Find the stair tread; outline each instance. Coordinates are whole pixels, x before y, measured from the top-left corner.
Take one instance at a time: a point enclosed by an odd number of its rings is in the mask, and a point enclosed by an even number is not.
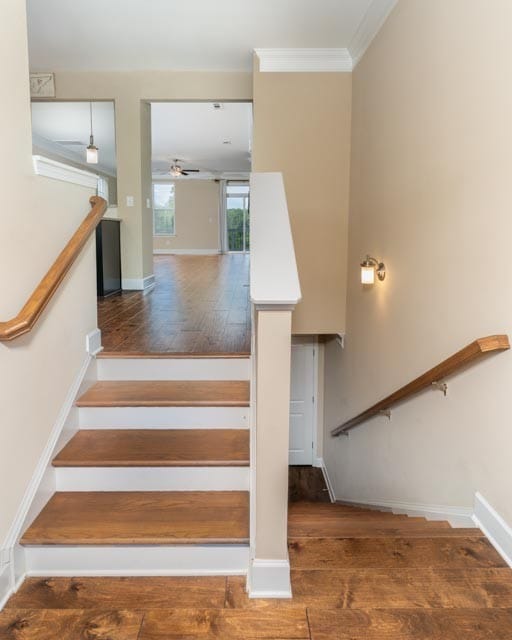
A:
[[[76,403],[78,407],[114,407],[147,406],[205,406],[244,407],[249,405],[249,381],[216,381],[208,380],[204,381],[144,380],[142,381],[101,381],[94,384],[80,397]]]
[[[425,568],[456,569],[489,568],[506,568],[507,564],[485,538],[468,535],[459,537],[417,538],[404,537],[363,539],[341,538],[313,538],[289,539],[289,552],[291,566],[295,569],[317,570],[322,569],[388,569]]]
[[[33,523],[22,536],[21,545],[114,545],[221,544],[247,544],[249,539],[249,493],[244,491],[219,492],[208,491],[204,492],[59,492],[54,494]]]
[[[249,430],[245,429],[105,429],[95,430],[80,430],[60,452],[53,461],[53,466],[60,467],[165,467],[218,466],[249,466]]]

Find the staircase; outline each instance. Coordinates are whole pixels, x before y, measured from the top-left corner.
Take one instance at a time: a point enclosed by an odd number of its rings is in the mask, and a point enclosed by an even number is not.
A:
[[[57,491],[22,536],[28,571],[33,575],[199,575],[213,573],[232,574],[247,573],[249,557],[249,357],[170,357],[165,358],[135,357],[99,357],[97,361],[98,380],[77,399],[79,429],[53,460]]]

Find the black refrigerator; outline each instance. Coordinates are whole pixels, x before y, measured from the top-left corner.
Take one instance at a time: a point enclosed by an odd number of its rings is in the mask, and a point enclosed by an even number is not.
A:
[[[121,291],[121,261],[120,238],[120,220],[108,219],[103,219],[96,229],[96,248],[97,270],[97,293],[98,297],[105,297]]]

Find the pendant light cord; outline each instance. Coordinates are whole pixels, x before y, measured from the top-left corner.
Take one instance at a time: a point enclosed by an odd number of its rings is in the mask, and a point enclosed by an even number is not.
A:
[[[93,128],[92,109],[92,102],[90,102],[90,135],[91,143],[92,145],[93,135]]]

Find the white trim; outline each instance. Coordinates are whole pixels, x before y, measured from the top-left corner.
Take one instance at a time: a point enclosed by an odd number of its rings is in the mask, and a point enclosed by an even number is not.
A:
[[[144,278],[122,278],[122,290],[135,290],[148,291],[154,287],[156,283],[154,274],[153,274]]]
[[[60,180],[92,189],[96,191],[98,183],[98,175],[74,167],[39,155],[33,155],[33,165],[35,174],[45,177]]]
[[[140,429],[142,424],[155,429],[162,428],[197,429],[201,428],[216,429],[241,429],[249,427],[249,407],[84,407],[79,409],[79,423],[81,429],[99,429],[103,428],[112,429],[118,428],[127,429],[131,428]]]
[[[98,380],[105,380],[228,380],[249,380],[251,371],[250,366],[250,358],[213,358],[201,357],[196,358],[100,358],[97,362]]]
[[[474,526],[472,517],[473,509],[465,507],[403,502],[383,500],[367,500],[363,499],[357,500],[340,497],[336,501],[346,504],[385,510],[397,514],[404,514],[410,516],[420,516],[433,521],[447,521],[454,527],[470,528]]]
[[[351,72],[353,67],[351,56],[347,48],[258,48],[254,50],[259,59],[259,72]]]
[[[352,61],[352,67],[355,68],[393,10],[398,0],[373,0],[368,9],[356,32],[352,38],[348,48]]]
[[[0,613],[7,601],[14,591],[12,584],[11,573],[9,564],[4,564],[0,563]]]
[[[249,562],[249,545],[112,545],[104,546],[94,545],[72,546],[46,545],[26,547],[28,576],[58,576],[62,577],[85,576],[157,576],[242,575],[247,574]]]
[[[96,356],[99,352],[103,350],[102,343],[101,345],[102,340],[101,335],[101,330],[97,328],[91,332],[86,336],[86,352],[91,356]]]
[[[154,249],[153,252],[154,255],[217,255],[221,252],[217,249]]]
[[[512,528],[488,502],[479,492],[476,492],[474,502],[474,510],[473,521],[483,532],[496,550],[510,567],[512,567]]]
[[[59,467],[55,468],[56,482],[56,490],[64,492],[75,492],[88,491],[92,492],[111,491],[119,492],[132,491],[249,491],[249,466],[233,466],[231,467]]]
[[[292,586],[290,580],[290,564],[289,560],[260,560],[257,558],[252,558],[250,566],[247,581],[247,589],[249,598],[292,598]]]
[[[314,466],[321,468],[326,485],[328,490],[331,503],[336,503],[336,497],[332,483],[329,476],[328,471],[323,458],[316,458]]]
[[[22,499],[13,522],[2,545],[0,555],[3,559],[4,571],[0,565],[0,603],[5,596],[5,572],[8,572],[9,596],[14,592],[16,584],[25,573],[25,555],[17,543],[23,532],[31,523],[55,491],[55,476],[51,462],[67,423],[68,418],[78,395],[92,359],[88,353],[77,375],[72,383],[52,429],[48,440],[39,460],[33,475]]]

